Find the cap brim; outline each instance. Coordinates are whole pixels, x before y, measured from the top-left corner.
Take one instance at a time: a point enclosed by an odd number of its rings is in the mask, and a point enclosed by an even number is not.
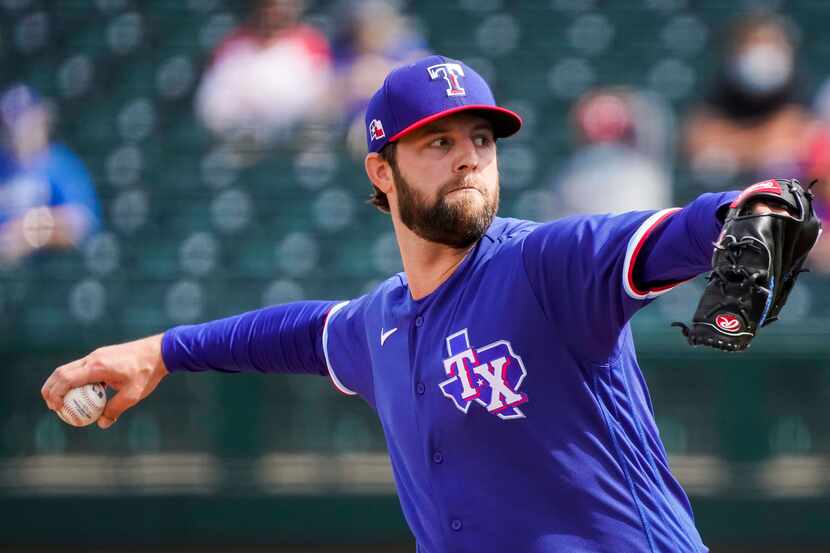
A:
[[[499,138],[511,136],[520,130],[523,122],[521,118],[517,113],[502,107],[483,104],[472,104],[451,108],[418,120],[389,138],[387,142],[394,142],[414,131],[430,123],[456,113],[469,111],[476,112],[493,123],[494,137]]]

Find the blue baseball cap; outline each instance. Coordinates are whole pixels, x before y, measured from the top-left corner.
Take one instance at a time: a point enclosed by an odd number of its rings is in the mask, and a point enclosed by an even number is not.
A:
[[[372,97],[368,105],[365,118],[368,152],[378,152],[386,145],[433,121],[461,111],[475,111],[492,122],[496,139],[517,133],[522,124],[521,116],[510,110],[497,106],[490,87],[480,75],[461,61],[435,55],[395,69],[389,73],[380,89]]]
[[[34,108],[42,106],[44,102],[36,92],[24,84],[19,83],[15,83],[0,93],[0,122],[10,128],[14,126],[24,114]]]

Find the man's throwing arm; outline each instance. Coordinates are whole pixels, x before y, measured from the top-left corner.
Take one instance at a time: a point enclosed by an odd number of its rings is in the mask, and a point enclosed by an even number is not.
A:
[[[326,315],[336,302],[316,301],[304,301],[264,308],[227,318],[200,324],[175,327],[165,333],[162,340],[162,355],[169,372],[184,371],[197,372],[211,370],[227,372],[298,373],[326,375],[327,371],[322,343],[322,334]]]
[[[99,348],[87,355],[56,368],[43,385],[41,393],[48,407],[56,411],[61,408],[65,394],[71,389],[86,384],[101,382],[118,391],[107,403],[105,410],[98,422],[99,428],[108,428],[126,411],[147,397],[170,372],[181,371],[272,372],[328,375],[322,338],[327,316],[335,302],[298,302],[256,310],[233,317],[196,325],[174,327],[164,333],[125,343]]]

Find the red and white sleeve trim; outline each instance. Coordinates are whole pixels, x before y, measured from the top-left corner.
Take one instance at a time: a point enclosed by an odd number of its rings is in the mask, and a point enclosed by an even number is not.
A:
[[[637,287],[633,278],[634,269],[640,252],[653,230],[681,208],[670,208],[656,212],[643,222],[629,241],[625,257],[623,272],[623,286],[629,297],[638,300],[642,300],[654,298],[686,282],[686,280],[668,284],[648,290],[642,290]]]
[[[333,306],[329,311],[325,318],[322,336],[323,348],[328,374],[333,384],[337,390],[346,395],[354,395],[358,394],[344,385],[338,378],[333,370],[328,349],[328,336],[329,338],[328,327],[329,323],[335,314],[350,302],[344,301]]]

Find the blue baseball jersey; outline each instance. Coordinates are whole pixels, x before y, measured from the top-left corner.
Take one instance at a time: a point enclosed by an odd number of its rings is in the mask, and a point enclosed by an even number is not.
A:
[[[682,209],[567,218],[543,224],[498,217],[450,278],[424,299],[412,300],[405,274],[394,275],[369,294],[348,302],[308,301],[269,307],[220,320],[169,329],[162,339],[162,355],[168,370],[327,374],[342,393],[362,396],[380,416],[403,511],[422,553],[519,551],[523,553],[634,552],[664,553],[707,552],[696,529],[688,498],[672,475],[655,422],[648,391],[636,359],[629,320],[640,309],[662,293],[710,268],[713,243],[722,227],[717,215],[738,193],[705,194]]]
[[[720,227],[714,212],[734,198],[734,193],[705,194],[682,210],[571,217],[544,224],[499,217],[448,280],[425,298],[413,301],[403,272],[363,297],[333,305],[325,321],[322,340],[329,376],[342,393],[361,396],[379,413],[404,514],[415,536],[419,553],[488,551],[555,552],[708,552],[695,526],[689,500],[672,474],[655,422],[648,391],[636,358],[629,319],[661,293],[709,268],[713,241]]]

